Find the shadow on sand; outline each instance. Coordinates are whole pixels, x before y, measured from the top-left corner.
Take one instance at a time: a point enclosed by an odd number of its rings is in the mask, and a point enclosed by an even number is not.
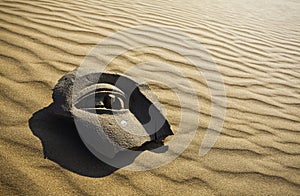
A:
[[[52,104],[47,107],[34,113],[29,122],[30,128],[34,135],[38,137],[41,141],[43,148],[44,157],[57,163],[64,168],[81,175],[91,177],[103,177],[108,175],[112,173],[118,169],[106,164],[95,157],[85,146],[81,140],[78,134],[73,120],[68,119],[56,116],[51,113],[51,107],[54,105]]]
[[[168,147],[163,145],[163,143],[150,142],[145,144],[138,149],[138,153],[134,154],[124,154],[121,152],[116,155],[114,159],[115,161],[122,160],[118,169],[96,158],[86,147],[82,141],[77,131],[76,126],[73,120],[53,114],[54,102],[47,107],[36,112],[29,120],[29,126],[34,135],[40,139],[43,147],[44,158],[46,158],[57,163],[64,168],[80,175],[97,178],[109,175],[115,171],[132,163],[141,152],[145,150],[157,149],[159,147],[164,147],[155,153],[163,153],[167,151]]]

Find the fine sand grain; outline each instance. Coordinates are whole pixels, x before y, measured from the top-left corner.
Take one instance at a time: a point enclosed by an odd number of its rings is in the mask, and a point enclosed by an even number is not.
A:
[[[296,0],[255,1],[239,0],[231,1],[221,0],[215,1],[203,0],[181,1],[183,0],[153,1],[140,0],[136,1],[58,0],[16,1],[0,0],[0,81],[1,89],[0,182],[0,195],[22,194],[31,195],[50,194],[54,195],[71,194],[88,194],[92,195],[109,194],[166,194],[205,195],[219,194],[225,195],[299,195],[300,191],[300,15],[300,2]],[[179,29],[203,44],[212,56],[224,78],[227,97],[227,111],[222,132],[212,150],[203,157],[198,156],[198,150],[210,120],[211,104],[209,90],[203,76],[196,74],[192,67],[178,55],[160,48],[143,48],[137,51],[130,51],[114,60],[109,71],[121,72],[141,61],[154,59],[175,65],[187,74],[198,95],[202,111],[194,111],[193,107],[187,108],[187,112],[199,114],[200,120],[196,136],[184,153],[174,161],[160,168],[148,171],[134,172],[112,168],[97,159],[85,148],[75,130],[75,125],[49,115],[48,107],[52,102],[51,96],[53,87],[64,74],[78,67],[92,47],[106,37],[117,31],[140,25],[160,25]],[[165,86],[158,84],[150,86],[163,105],[168,119],[175,133],[179,122],[179,106],[175,95]],[[172,81],[172,74],[165,73],[164,76]]]

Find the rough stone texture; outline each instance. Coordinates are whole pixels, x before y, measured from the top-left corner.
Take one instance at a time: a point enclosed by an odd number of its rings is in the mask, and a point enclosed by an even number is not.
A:
[[[149,87],[146,84],[140,85],[129,78],[120,74],[94,72],[90,70],[86,71],[81,69],[79,73],[77,69],[68,73],[59,80],[53,91],[54,108],[52,112],[61,116],[74,119],[77,129],[83,141],[92,152],[98,151],[111,159],[119,151],[127,149],[138,149],[146,143],[153,142],[160,143],[169,135],[174,135],[168,122],[156,106],[152,104],[156,97],[151,92]]]

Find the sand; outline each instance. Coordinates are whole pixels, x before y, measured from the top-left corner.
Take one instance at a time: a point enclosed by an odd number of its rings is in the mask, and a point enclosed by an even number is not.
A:
[[[52,195],[63,194],[89,195],[112,194],[141,194],[236,195],[299,195],[300,189],[300,66],[300,2],[291,0],[259,1],[210,1],[202,0],[185,2],[181,0],[157,1],[101,1],[91,0],[81,1],[59,0],[15,1],[1,0],[0,5],[0,65],[1,102],[0,169],[0,195],[27,194],[48,194]],[[128,66],[144,59],[157,59],[176,65],[189,74],[198,96],[198,101],[201,106],[201,111],[186,110],[201,116],[196,136],[184,153],[172,162],[154,170],[135,172],[110,167],[97,159],[87,150],[74,130],[74,125],[49,115],[47,108],[52,102],[52,90],[60,77],[79,66],[92,47],[106,37],[118,31],[140,25],[161,25],[179,29],[203,44],[212,56],[224,79],[227,97],[227,109],[222,132],[212,150],[203,157],[198,156],[199,147],[209,123],[211,102],[208,88],[204,77],[195,74],[191,66],[164,50],[152,49],[130,52],[117,59],[110,71],[121,72]],[[178,115],[179,105],[171,91],[160,84],[151,87],[165,108],[167,118],[175,132],[178,127]],[[172,80],[172,74],[165,73],[165,77]]]

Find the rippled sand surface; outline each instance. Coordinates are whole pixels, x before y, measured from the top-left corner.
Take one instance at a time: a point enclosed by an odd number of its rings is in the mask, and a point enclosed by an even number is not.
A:
[[[58,0],[17,1],[0,0],[0,7],[0,83],[1,87],[0,184],[1,195],[20,194],[88,194],[92,195],[107,194],[168,194],[209,195],[213,194],[232,195],[299,195],[300,191],[300,22],[300,2],[291,0],[259,1],[254,2],[245,0],[233,1],[153,1],[100,1],[92,0],[80,1]],[[121,72],[128,66],[144,59],[149,60],[157,59],[177,66],[188,73],[199,97],[200,111],[195,111],[189,107],[188,111],[200,115],[199,127],[193,141],[180,157],[165,166],[150,171],[134,172],[112,168],[98,160],[85,148],[74,129],[74,125],[66,123],[62,120],[48,115],[47,107],[52,101],[52,89],[60,77],[79,66],[92,47],[106,37],[117,31],[140,25],[160,25],[179,29],[195,39],[204,46],[212,56],[224,78],[227,97],[227,111],[222,132],[212,150],[203,157],[198,156],[198,150],[210,120],[211,104],[209,90],[203,76],[195,74],[191,66],[175,55],[162,49],[143,49],[139,51],[129,52],[117,59],[110,71]],[[153,90],[158,96],[166,111],[167,117],[176,133],[178,125],[178,112],[179,106],[172,93],[162,85],[154,85]],[[165,73],[165,77],[172,80],[172,74]]]

